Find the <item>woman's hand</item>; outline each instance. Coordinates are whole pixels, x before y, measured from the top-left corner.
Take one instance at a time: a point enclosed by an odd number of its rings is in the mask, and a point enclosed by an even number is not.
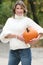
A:
[[[17,38],[18,39],[22,41],[24,41],[23,35],[18,35]]]
[[[40,38],[40,34],[38,37],[33,39],[29,41],[30,44],[34,44],[38,42]]]

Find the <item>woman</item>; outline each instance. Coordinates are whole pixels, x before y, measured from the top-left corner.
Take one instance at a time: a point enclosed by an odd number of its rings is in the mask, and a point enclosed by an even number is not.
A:
[[[3,26],[3,30],[0,36],[1,41],[5,43],[8,42],[10,43],[10,49],[9,60],[8,65],[18,65],[21,60],[22,65],[31,65],[31,53],[30,44],[29,43],[32,43],[38,41],[40,36],[42,35],[40,34],[39,35],[36,39],[30,41],[27,45],[24,40],[23,35],[22,35],[26,28],[30,26],[35,28],[38,32],[39,33],[42,33],[43,35],[43,29],[32,20],[26,16],[25,16],[27,12],[27,10],[23,2],[21,1],[17,1],[14,7],[13,6],[13,10],[14,16],[13,16],[9,18],[8,19],[4,27]]]

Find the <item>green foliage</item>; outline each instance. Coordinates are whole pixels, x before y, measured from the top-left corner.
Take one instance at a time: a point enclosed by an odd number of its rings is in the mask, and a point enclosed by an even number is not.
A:
[[[3,24],[7,21],[5,20],[12,15],[11,4],[11,2],[3,2],[1,6],[0,13],[0,24],[4,25]]]
[[[12,16],[12,7],[17,0],[2,0],[2,3],[0,5],[0,24],[4,25],[4,24],[6,21],[8,17]],[[43,0],[35,0],[34,4],[35,4],[36,8],[36,13],[35,13],[38,19],[39,24],[43,27]],[[31,18],[33,19],[33,16],[30,5],[28,0],[23,0],[25,3],[28,9],[28,11],[27,15]],[[34,1],[34,0],[33,0],[33,1]]]
[[[36,0],[37,4],[37,15],[39,20],[39,24],[43,27],[43,0]]]

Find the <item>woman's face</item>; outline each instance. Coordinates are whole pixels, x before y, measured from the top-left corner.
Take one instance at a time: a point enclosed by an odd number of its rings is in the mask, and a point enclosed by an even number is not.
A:
[[[24,15],[24,11],[22,7],[20,6],[22,5],[17,5],[15,10],[15,14],[19,16],[20,16]]]

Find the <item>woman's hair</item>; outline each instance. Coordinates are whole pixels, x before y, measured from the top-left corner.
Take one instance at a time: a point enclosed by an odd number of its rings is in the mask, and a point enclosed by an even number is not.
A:
[[[17,5],[19,5],[23,8],[24,12],[24,14],[27,14],[27,9],[23,1],[19,0],[18,0],[13,7],[13,12],[15,15],[15,10]]]

